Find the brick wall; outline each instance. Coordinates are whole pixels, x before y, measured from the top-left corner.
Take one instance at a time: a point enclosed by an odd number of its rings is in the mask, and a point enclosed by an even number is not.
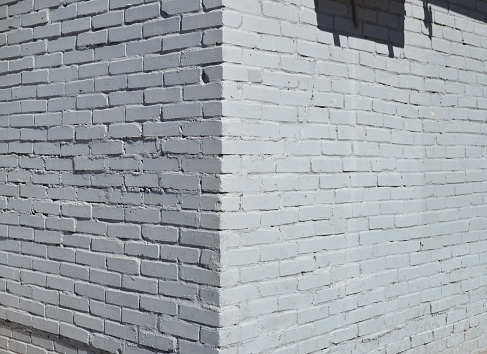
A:
[[[450,352],[473,353],[487,350],[485,295],[487,291],[486,181],[487,45],[486,9],[480,0],[459,4],[440,1],[396,0],[358,5],[358,29],[353,24],[348,0],[223,0],[200,0],[122,1],[0,0],[0,350],[7,352],[93,352],[214,354],[219,353],[431,353]]]
[[[359,29],[353,27],[349,1],[311,0],[250,0],[224,2],[224,103],[223,170],[231,175],[221,177],[226,209],[221,218],[222,232],[222,263],[232,283],[222,289],[222,319],[226,321],[219,341],[223,353],[450,353],[478,353],[487,350],[486,303],[487,280],[486,201],[487,66],[486,9],[482,1],[458,2],[389,1],[358,3]]]
[[[219,146],[214,139],[221,135],[221,33],[222,15],[219,2],[211,0],[155,1],[96,0],[92,1],[28,0],[2,0],[0,4],[0,252],[0,318],[14,324],[14,330],[2,321],[0,346],[7,352],[42,352],[46,350],[65,353],[77,348],[82,352],[100,350],[129,353],[168,352],[205,353],[200,336],[214,331],[219,319],[215,304],[215,290],[219,283],[218,195],[212,182],[221,169]],[[42,341],[49,334],[51,342]]]

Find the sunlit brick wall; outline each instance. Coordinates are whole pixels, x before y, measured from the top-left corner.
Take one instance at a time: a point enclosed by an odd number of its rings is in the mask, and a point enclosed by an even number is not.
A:
[[[222,144],[225,166],[234,175],[222,177],[222,188],[229,203],[221,221],[225,241],[222,262],[226,274],[234,274],[231,285],[222,291],[222,317],[229,319],[220,343],[226,353],[439,353],[444,352],[473,353],[486,351],[487,229],[486,185],[487,41],[486,9],[484,1],[455,2],[447,1],[357,1],[359,28],[353,26],[350,1],[312,0],[267,0],[227,1],[224,13],[224,122],[227,127]]]

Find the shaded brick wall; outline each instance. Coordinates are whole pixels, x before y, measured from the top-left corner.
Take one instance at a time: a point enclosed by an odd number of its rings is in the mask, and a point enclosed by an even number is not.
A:
[[[221,167],[214,138],[221,135],[221,10],[217,1],[186,0],[182,1],[103,0],[87,1],[34,0],[12,1],[0,1],[0,138],[0,318],[33,333],[20,338],[37,338],[39,329],[62,343],[71,340],[71,346],[125,353],[164,352],[205,353],[200,336],[213,331],[220,321],[213,296],[219,281],[218,195],[213,182]],[[13,339],[0,341],[0,347],[12,353],[20,345]],[[53,346],[50,350],[65,353],[64,347]],[[9,329],[5,327],[1,338],[10,338]]]

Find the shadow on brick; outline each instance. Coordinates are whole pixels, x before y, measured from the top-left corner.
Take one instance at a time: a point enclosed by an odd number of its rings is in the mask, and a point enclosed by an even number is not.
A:
[[[315,0],[315,8],[318,26],[321,30],[333,33],[335,45],[340,46],[340,36],[353,37],[371,40],[388,46],[390,55],[394,56],[393,47],[403,48],[405,44],[405,33],[404,29],[405,13],[405,0]],[[435,11],[452,12],[459,14],[476,21],[487,22],[487,1],[475,0],[423,0],[423,18],[424,32],[431,38],[435,37],[434,29]]]
[[[315,7],[318,26],[321,30],[330,32],[334,34],[335,45],[340,46],[340,35],[344,36],[361,38],[388,45],[390,53],[393,47],[398,47],[403,48],[405,41],[404,36],[405,0],[315,0]],[[354,11],[354,5],[355,3],[356,11]]]
[[[487,22],[487,1],[481,0],[423,0],[424,7],[428,7],[434,13],[434,8],[432,7],[442,8],[455,13],[460,14],[468,18],[479,21],[483,22]]]

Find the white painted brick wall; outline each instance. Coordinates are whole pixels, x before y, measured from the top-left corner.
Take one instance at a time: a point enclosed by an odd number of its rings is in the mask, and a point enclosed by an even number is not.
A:
[[[431,3],[431,39],[422,0],[391,1],[366,9],[369,4],[359,3],[359,30],[354,30],[347,0],[318,0],[319,18],[313,0],[171,0],[151,1],[100,0],[92,1],[0,1],[0,301],[0,352],[69,352],[100,351],[132,353],[370,353],[479,353],[487,350],[485,298],[486,289],[485,151],[487,26],[486,10],[478,0],[448,10],[443,2]],[[394,45],[387,46],[384,33]]]
[[[319,29],[313,0],[256,0],[239,2],[226,0],[223,15],[223,166],[227,167],[221,181],[222,198],[229,201],[221,217],[223,274],[232,280],[221,291],[222,318],[228,319],[219,342],[222,353],[480,353],[487,350],[485,298],[487,287],[485,272],[485,148],[487,45],[486,8],[478,1],[453,6],[450,2],[430,1],[433,22],[430,40],[422,1],[391,1],[369,5],[390,10],[379,17],[374,9],[365,10],[368,2],[358,2],[360,29],[354,30],[348,1],[317,0],[331,27]],[[384,27],[400,43],[390,47],[378,38]],[[394,25],[394,15],[404,7],[404,24]],[[378,32],[369,31],[369,41],[360,33],[372,22]]]

